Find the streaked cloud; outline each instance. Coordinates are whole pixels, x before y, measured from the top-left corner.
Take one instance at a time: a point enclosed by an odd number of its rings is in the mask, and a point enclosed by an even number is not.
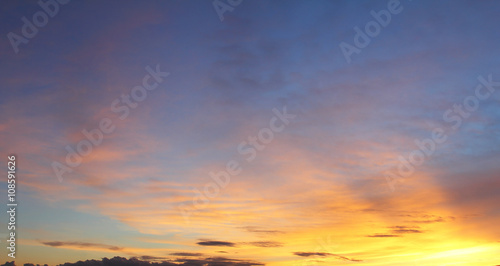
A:
[[[201,241],[196,243],[199,245],[204,246],[222,246],[233,247],[237,244],[231,242],[223,241]]]
[[[362,262],[362,260],[348,258],[343,256],[338,255],[329,253],[315,252],[294,252],[294,255],[305,257],[315,256],[324,257],[332,256],[341,260],[357,262]]]

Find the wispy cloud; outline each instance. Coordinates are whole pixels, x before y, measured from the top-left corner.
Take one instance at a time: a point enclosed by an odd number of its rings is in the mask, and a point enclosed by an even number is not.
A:
[[[41,243],[47,246],[56,247],[70,247],[87,248],[91,248],[93,247],[107,249],[111,251],[120,251],[124,250],[124,248],[116,246],[95,243],[79,242],[76,241],[74,242],[54,241],[41,241]]]
[[[258,241],[254,242],[249,242],[248,244],[259,247],[282,247],[283,245],[283,243],[272,241]]]
[[[389,234],[374,234],[372,235],[367,235],[367,237],[378,238],[383,238],[396,237],[400,237],[403,235]]]
[[[220,246],[233,247],[237,244],[231,242],[223,241],[201,241],[196,243],[201,246]]]
[[[331,256],[336,258],[342,260],[357,262],[362,262],[363,260],[354,259],[339,255],[330,253],[320,252],[294,252],[293,254],[298,256],[305,257],[317,256],[322,257],[327,257]]]
[[[200,256],[204,255],[202,253],[198,253],[184,252],[177,252],[175,253],[170,253],[170,255],[175,256]]]

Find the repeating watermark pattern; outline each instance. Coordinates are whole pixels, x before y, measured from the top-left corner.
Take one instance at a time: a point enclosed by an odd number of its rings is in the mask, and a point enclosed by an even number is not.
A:
[[[7,174],[8,186],[8,196],[7,211],[9,219],[7,226],[8,232],[9,232],[7,241],[8,245],[7,246],[8,251],[9,251],[7,255],[12,258],[15,258],[16,252],[16,215],[17,209],[16,211],[17,206],[16,193],[16,159],[15,155],[9,155],[8,158],[7,168],[8,168]]]
[[[320,238],[316,239],[316,244],[317,244],[315,249],[314,252],[337,253],[336,252],[337,250],[336,249],[341,245],[338,243],[333,241],[333,237],[332,235],[328,235]]]
[[[352,61],[351,57],[354,53],[358,54],[371,43],[372,39],[378,36],[381,32],[381,30],[389,25],[392,19],[392,15],[396,15],[401,13],[404,9],[399,0],[389,0],[387,4],[387,10],[381,10],[378,12],[371,10],[370,13],[374,19],[365,24],[364,31],[358,27],[354,27],[355,35],[353,39],[354,46],[346,42],[341,42],[339,46],[342,52],[347,63],[351,63]]]
[[[22,44],[26,44],[30,41],[28,40],[34,38],[38,34],[39,28],[43,28],[47,25],[49,21],[49,17],[51,18],[55,17],[58,13],[60,9],[60,5],[64,5],[70,2],[70,0],[39,0],[38,3],[42,10],[40,10],[33,14],[32,19],[30,20],[24,16],[21,19],[23,25],[21,28],[21,36],[13,32],[8,32],[7,37],[14,50],[16,54],[19,52],[19,46]]]
[[[444,112],[442,117],[445,123],[445,127],[437,127],[432,130],[430,137],[422,140],[417,139],[413,140],[417,148],[409,153],[408,156],[398,155],[399,164],[391,171],[387,171],[384,175],[391,191],[394,192],[396,183],[404,181],[403,177],[408,177],[414,173],[417,167],[421,166],[424,162],[434,154],[438,146],[446,142],[448,138],[447,132],[455,132],[461,127],[464,121],[471,116],[473,112],[477,111],[480,105],[480,101],[486,101],[495,91],[495,87],[500,87],[500,82],[494,82],[492,79],[492,74],[489,74],[487,79],[482,76],[477,77],[479,83],[474,89],[474,94],[464,98],[462,104],[455,104]]]
[[[64,148],[67,152],[65,159],[65,164],[58,161],[53,161],[51,165],[54,172],[60,182],[62,182],[64,174],[72,172],[74,168],[80,165],[84,157],[89,155],[92,151],[94,146],[96,147],[101,145],[105,134],[111,134],[116,128],[111,118],[105,117],[100,120],[99,127],[91,130],[84,129],[81,131],[85,138],[77,143],[75,148],[69,145]],[[111,112],[119,115],[118,119],[123,120],[128,117],[130,113],[130,109],[134,109],[138,107],[138,104],[146,99],[149,91],[155,90],[159,84],[163,82],[164,78],[170,75],[170,73],[161,71],[158,63],[155,70],[149,66],[144,69],[149,73],[145,75],[142,80],[142,86],[140,85],[136,86],[131,89],[130,94],[122,94],[121,97],[112,101],[110,107]]]
[[[191,206],[186,206],[186,204],[179,204],[178,207],[186,222],[190,222],[189,218],[193,212],[201,209],[207,206],[210,200],[218,195],[221,191],[229,185],[231,178],[240,174],[243,170],[241,164],[236,160],[230,160],[225,164],[225,169],[216,173],[210,171],[208,174],[212,181],[205,184],[202,191],[196,188],[192,189],[194,195]],[[274,115],[269,122],[269,127],[261,128],[255,136],[249,136],[247,141],[243,141],[237,146],[237,150],[240,155],[243,156],[247,163],[254,161],[259,152],[264,150],[274,139],[275,134],[283,131],[288,124],[297,116],[295,115],[287,113],[286,105],[282,111],[275,108],[271,109]]]
[[[316,239],[316,244],[314,249],[313,252],[309,252],[312,254],[317,254],[326,256],[329,255],[336,256],[337,258],[343,256],[336,255],[339,246],[341,245],[338,243],[333,241],[334,236],[330,235],[327,235]],[[317,257],[316,259],[315,257],[312,265],[310,259],[304,259],[299,263],[294,264],[297,266],[303,266],[316,265],[317,261]]]
[[[225,0],[226,2],[222,0],[214,0],[212,4],[221,22],[222,21],[224,20],[224,13],[234,11],[235,7],[239,6],[243,1],[244,0]]]

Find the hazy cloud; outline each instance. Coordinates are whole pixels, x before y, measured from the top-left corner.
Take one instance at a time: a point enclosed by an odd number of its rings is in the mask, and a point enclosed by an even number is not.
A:
[[[75,263],[70,263],[68,262],[60,265],[67,266],[114,266],[118,265],[123,266],[147,266],[151,265],[158,266],[260,266],[265,264],[258,262],[248,260],[228,259],[230,258],[219,257],[200,259],[180,259],[167,261],[167,260],[159,262],[150,262],[147,260],[155,260],[159,257],[147,256],[143,256],[139,257],[145,259],[140,259],[133,257],[129,259],[121,257],[114,257],[110,259],[104,258],[101,260],[93,260],[79,261]],[[9,265],[15,266],[14,262],[13,264],[6,264]]]
[[[295,252],[292,254],[299,256],[305,257],[314,256],[327,256],[331,255],[330,253],[316,252]]]
[[[343,256],[335,254],[322,252],[295,252],[292,254],[303,257],[317,256],[324,257],[328,257],[330,256],[335,257],[341,260],[357,262],[361,262],[362,260],[348,258],[348,257]]]
[[[221,246],[234,247],[236,243],[224,241],[201,241],[196,243],[199,245],[204,246]]]
[[[282,247],[283,245],[283,243],[272,241],[258,241],[254,242],[249,242],[249,244],[259,247]]]
[[[115,246],[102,244],[94,243],[80,242],[74,241],[74,242],[54,241],[42,241],[41,243],[47,246],[56,247],[63,247],[67,246],[84,248],[93,247],[100,248],[104,248],[113,251],[120,251],[124,248]]]
[[[165,260],[168,258],[164,257],[160,257],[154,256],[142,255],[144,256],[140,256],[139,259],[144,260]]]
[[[176,260],[176,262],[184,263],[180,265],[206,266],[257,266],[264,265],[266,264],[252,261],[244,260],[232,259],[221,257],[215,257],[211,258],[207,258],[202,260],[192,259],[180,259]]]
[[[248,232],[256,233],[271,234],[277,234],[284,233],[283,231],[277,230],[271,230],[261,229],[262,227],[251,226],[248,226],[244,227],[240,227],[246,230]]]
[[[393,229],[392,232],[396,234],[414,233],[423,233],[423,231],[417,229],[421,227],[415,226],[411,227],[405,226],[391,226],[393,227],[388,227]]]
[[[177,256],[200,256],[204,255],[202,253],[198,253],[184,252],[178,252],[176,253],[170,253],[170,255]]]
[[[401,235],[387,234],[376,234],[372,235],[367,235],[367,237],[381,238],[390,237],[401,237]]]

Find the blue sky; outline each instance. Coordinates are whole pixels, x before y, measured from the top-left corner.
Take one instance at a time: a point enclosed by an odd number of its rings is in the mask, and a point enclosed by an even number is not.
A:
[[[430,265],[452,263],[459,265],[498,264],[499,219],[498,206],[500,139],[500,117],[498,85],[455,130],[449,130],[452,123],[443,119],[445,111],[475,95],[480,77],[500,81],[498,15],[500,4],[495,1],[400,1],[401,13],[391,15],[391,21],[347,62],[339,45],[343,42],[354,45],[355,29],[375,20],[369,12],[387,10],[389,1],[243,1],[220,20],[212,1],[72,1],[62,6],[28,43],[20,43],[17,54],[7,36],[11,32],[22,36],[23,17],[30,19],[42,9],[36,1],[6,1],[2,2],[0,54],[0,115],[1,155],[17,155],[19,215],[18,264],[27,262],[56,264],[64,262],[115,256],[153,256],[171,261],[178,259],[174,253],[191,252],[201,260],[216,256],[271,265],[341,265],[347,262],[336,255],[363,261],[366,265]],[[81,130],[98,129],[103,118],[109,118],[117,128],[89,153],[60,183],[52,167],[53,162],[65,163],[67,144],[75,149],[85,137]],[[448,138],[402,182],[388,183],[385,176],[400,165],[399,155],[409,160],[410,153],[419,149],[414,141],[431,138],[434,128],[444,128]],[[143,83],[148,67],[170,73],[122,120],[110,107]],[[237,147],[270,126],[270,121],[285,109],[296,117],[281,130],[275,131],[272,140],[248,163]],[[196,206],[197,191],[214,182],[208,173],[223,171],[230,160],[238,161],[242,170],[205,205]],[[0,219],[2,239],[7,236],[5,212]],[[228,242],[235,245],[203,245],[204,240]],[[327,247],[318,247],[317,240],[328,235]],[[189,220],[178,208],[187,205]],[[4,251],[1,259],[9,259]]]

